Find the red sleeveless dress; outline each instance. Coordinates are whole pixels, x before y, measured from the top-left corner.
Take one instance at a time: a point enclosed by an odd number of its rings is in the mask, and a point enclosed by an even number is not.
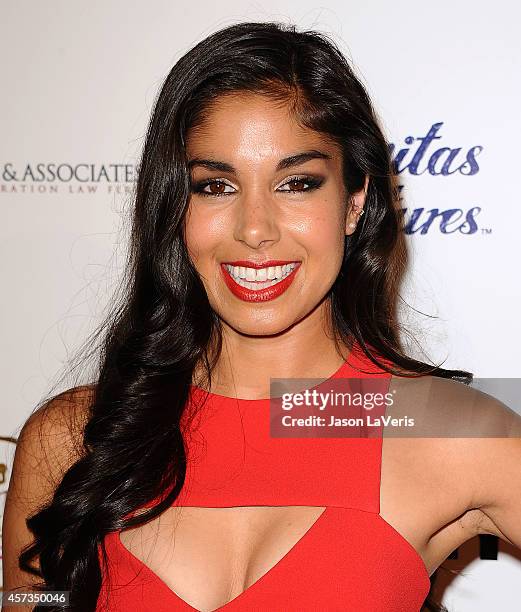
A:
[[[246,590],[226,604],[218,608],[218,612],[419,612],[430,588],[429,574],[421,557],[412,545],[393,527],[380,516],[380,476],[382,437],[274,437],[270,432],[270,399],[245,400],[210,394],[192,385],[191,398],[207,397],[204,406],[192,423],[194,435],[189,434],[187,477],[176,505],[210,507],[267,505],[272,506],[319,506],[327,508],[293,547],[270,569]],[[100,562],[104,575],[96,612],[197,612],[122,544],[117,531],[106,535],[105,542],[109,564],[104,568],[100,550]],[[376,367],[355,345],[345,362],[325,383],[341,378],[380,377],[390,379],[390,374]],[[197,440],[204,440],[203,446],[197,446]]]

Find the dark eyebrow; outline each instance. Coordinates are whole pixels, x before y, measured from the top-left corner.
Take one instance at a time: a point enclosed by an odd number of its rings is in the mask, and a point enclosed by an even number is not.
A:
[[[299,153],[285,158],[279,161],[277,165],[276,170],[277,171],[284,169],[307,162],[308,160],[315,159],[323,159],[330,160],[331,156],[324,152],[316,150],[310,150],[305,152]]]
[[[302,164],[312,159],[324,159],[329,160],[332,158],[329,154],[316,150],[311,150],[299,153],[298,153],[282,159],[278,163],[276,167],[276,172],[297,165]],[[196,166],[202,166],[210,170],[232,173],[236,173],[235,169],[232,165],[225,162],[209,159],[194,158],[188,162],[188,168],[191,169]]]

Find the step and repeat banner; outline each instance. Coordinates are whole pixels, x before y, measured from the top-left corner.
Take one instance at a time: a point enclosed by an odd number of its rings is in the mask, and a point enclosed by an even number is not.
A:
[[[411,266],[403,288],[401,318],[418,342],[411,351],[468,370],[478,377],[519,378],[520,331],[519,234],[521,215],[518,150],[521,127],[520,5],[513,1],[440,1],[434,4],[367,0],[363,2],[266,0],[262,3],[232,0],[179,3],[164,0],[91,2],[2,0],[2,72],[0,170],[1,243],[3,276],[2,323],[3,407],[0,424],[0,476],[3,507],[15,445],[21,425],[104,314],[122,271],[137,162],[155,94],[174,62],[194,44],[217,29],[239,21],[278,21],[327,33],[337,41],[371,94],[398,169]],[[464,570],[454,578],[441,570],[438,582],[445,606],[459,612],[520,610],[521,554],[497,538],[480,537],[459,548],[445,566]]]

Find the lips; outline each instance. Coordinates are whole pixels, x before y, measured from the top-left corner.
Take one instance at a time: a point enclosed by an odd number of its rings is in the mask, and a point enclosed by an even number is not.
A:
[[[227,264],[233,266],[237,266],[248,267],[252,268],[259,269],[267,267],[271,267],[280,266],[293,263],[298,264],[301,262],[297,261],[270,260],[268,260],[261,262],[257,262],[248,260],[237,260],[239,261],[222,262],[222,264]]]
[[[232,293],[241,300],[249,302],[262,302],[271,300],[276,298],[283,294],[291,285],[302,262],[295,262],[276,260],[261,262],[242,261],[224,262],[220,264],[220,269],[225,283]],[[227,270],[226,265],[237,266],[241,266],[259,269],[274,266],[281,266],[289,263],[294,263],[295,267],[287,276],[273,285],[257,290],[239,285]]]

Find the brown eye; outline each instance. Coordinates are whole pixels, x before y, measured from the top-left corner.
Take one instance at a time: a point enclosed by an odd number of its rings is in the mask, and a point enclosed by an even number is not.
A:
[[[301,179],[294,179],[286,183],[292,187],[294,187],[299,185],[302,187],[305,183],[305,181]],[[295,190],[298,191],[302,191],[306,189],[300,189],[296,188]]]
[[[199,194],[203,196],[213,196],[218,197],[228,195],[233,192],[225,191],[226,187],[230,187],[231,186],[221,180],[215,179],[211,180],[207,180],[196,184],[192,184],[191,189],[193,193]]]
[[[209,193],[213,195],[219,195],[223,193],[224,193],[225,185],[223,182],[217,181],[213,181],[215,182],[208,183],[207,185],[210,189]]]
[[[292,177],[285,183],[280,187],[289,188],[287,189],[281,189],[282,192],[293,193],[304,193],[319,188],[323,181],[323,179],[318,179],[311,176],[303,176],[301,177]]]

